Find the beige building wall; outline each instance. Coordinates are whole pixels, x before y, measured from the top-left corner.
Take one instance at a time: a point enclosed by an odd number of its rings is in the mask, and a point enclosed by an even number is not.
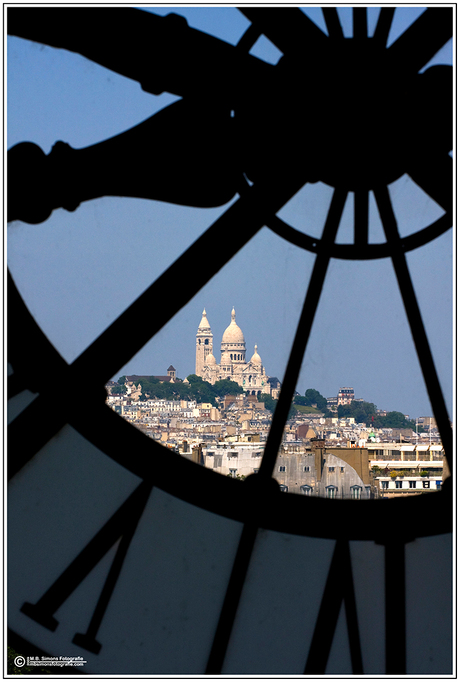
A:
[[[324,441],[318,439],[311,439],[311,449],[315,456],[315,463],[317,476],[321,477],[322,466],[322,462],[326,454],[334,455],[344,461],[351,466],[366,485],[370,484],[369,475],[369,456],[367,448],[344,448],[324,447]]]

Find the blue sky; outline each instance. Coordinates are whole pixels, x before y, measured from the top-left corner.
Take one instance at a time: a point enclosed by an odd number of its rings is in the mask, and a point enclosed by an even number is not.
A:
[[[73,214],[59,209],[44,224],[11,223],[8,229],[8,263],[25,300],[46,334],[67,361],[72,361],[175,259],[231,204],[213,209],[197,209],[144,200],[107,197],[82,204]],[[326,396],[336,395],[341,386],[354,386],[356,395],[384,409],[397,410],[413,417],[432,414],[390,260],[362,262],[332,260],[297,388],[301,393],[312,386]],[[182,379],[195,370],[195,336],[204,306],[209,314],[218,362],[221,336],[229,322],[232,306],[246,338],[248,358],[256,343],[268,375],[282,378],[315,256],[294,247],[265,228],[226,266],[117,374],[163,374],[172,363]],[[154,96],[142,91],[138,84],[74,54],[15,38],[8,38],[7,85],[8,147],[25,140],[33,141],[47,153],[58,139],[78,148],[96,143],[135,125],[177,99],[169,94]],[[448,407],[452,417],[452,231],[408,255],[408,262]],[[427,225],[442,214],[442,210],[405,175],[389,188],[402,234],[409,234]],[[172,11],[185,15],[189,24],[235,45],[250,23],[236,8],[227,7],[149,8],[164,15]],[[305,186],[278,214],[287,222],[316,237],[321,233],[332,189],[320,183]],[[396,9],[390,43],[423,11],[421,7]],[[349,242],[352,234],[352,198],[350,194],[336,241]],[[268,40],[260,40],[251,53],[274,64],[281,54]],[[383,241],[383,231],[371,198],[370,241]],[[345,35],[351,35],[351,8],[339,8]],[[452,63],[451,44],[447,44],[431,63]],[[307,6],[304,10],[325,31],[320,9]],[[379,8],[369,9],[370,32],[376,24]],[[231,235],[223,235],[215,249],[223,248]],[[174,290],[163,293],[174,304]],[[155,315],[155,309],[144,311],[147,316]],[[135,334],[136,329],[126,329],[126,334]]]

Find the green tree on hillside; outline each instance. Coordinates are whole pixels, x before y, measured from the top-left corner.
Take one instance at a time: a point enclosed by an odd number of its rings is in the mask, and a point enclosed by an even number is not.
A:
[[[304,404],[308,406],[312,406],[316,405],[317,408],[321,411],[327,410],[327,399],[323,396],[315,389],[310,388],[305,391],[305,396],[306,402],[298,404]]]
[[[376,428],[405,428],[415,430],[415,422],[407,419],[402,413],[395,411],[390,412],[385,416],[377,415],[377,409],[375,404],[362,401],[353,401],[348,405],[342,405],[338,406],[338,418],[350,417],[354,417],[357,423],[364,423],[368,426],[373,426]]]
[[[278,401],[274,399],[268,394],[262,394],[258,397],[259,402],[263,402],[266,409],[270,411],[273,414],[276,408]],[[291,405],[288,415],[288,419],[294,417],[297,413],[296,409],[295,409],[294,405]]]
[[[347,405],[338,405],[337,415],[339,418],[354,417],[356,423],[364,423],[368,425],[374,424],[378,429],[378,425],[376,422],[376,415],[377,409],[374,404],[363,401],[353,401]],[[374,422],[372,419],[374,416]]]
[[[215,404],[216,393],[213,386],[208,382],[205,381],[200,377],[195,374],[192,374],[187,377],[189,384],[189,395],[199,403],[208,403]]]
[[[127,390],[127,387],[118,383],[117,385],[111,387],[110,391],[112,395],[119,395],[126,394]]]
[[[263,393],[258,397],[258,401],[264,403],[265,409],[269,410],[273,415],[274,412],[276,407],[277,401],[274,399],[268,394]]]
[[[222,380],[216,381],[213,387],[217,397],[223,397],[226,395],[237,395],[243,393],[245,390],[234,381],[226,379]]]
[[[396,411],[392,411],[387,413],[386,417],[379,417],[383,428],[409,428],[415,431],[415,421],[406,419],[405,415],[400,412]]]
[[[191,384],[194,383],[198,383],[203,382],[203,378],[195,374],[191,374],[186,377],[188,382]]]
[[[190,375],[188,378],[188,383],[166,381],[162,382],[153,376],[143,377],[136,381],[136,385],[141,385],[142,389],[141,400],[151,399],[168,400],[195,400],[199,403],[204,402],[209,402],[215,405],[215,398],[218,392],[213,386],[196,375]]]
[[[161,385],[158,379],[152,376],[153,377],[145,377],[140,378],[136,381],[136,385],[141,385],[144,394],[150,394],[155,391],[157,387]]]

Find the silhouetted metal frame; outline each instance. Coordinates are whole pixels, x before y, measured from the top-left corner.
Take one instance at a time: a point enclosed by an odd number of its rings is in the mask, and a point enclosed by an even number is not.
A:
[[[363,259],[391,257],[429,395],[452,473],[452,431],[404,254],[450,229],[452,218],[452,187],[444,187],[449,160],[439,158],[441,181],[416,164],[410,174],[447,212],[431,225],[408,237],[400,238],[386,185],[374,190],[387,240],[385,244],[368,244],[368,192],[355,192],[355,244],[334,244],[347,192],[335,189],[322,239],[315,239],[285,224],[275,214],[306,182],[302,169],[285,169],[271,182],[244,188],[239,199],[70,365],[66,363],[36,324],[9,274],[8,287],[8,351],[14,374],[8,379],[12,396],[26,389],[38,394],[9,427],[8,474],[12,479],[66,423],[117,463],[138,476],[144,482],[100,531],[37,604],[23,607],[33,617],[43,615],[45,627],[55,628],[52,613],[120,536],[118,550],[86,634],[77,634],[74,641],[97,653],[100,645],[95,638],[136,526],[152,488],[157,487],[195,505],[244,523],[206,672],[221,673],[258,528],[337,540],[334,554],[304,673],[324,674],[342,600],[345,604],[354,674],[363,672],[358,622],[349,549],[350,540],[373,540],[385,545],[386,633],[386,674],[404,674],[406,667],[405,635],[405,609],[401,609],[401,577],[404,573],[404,546],[414,538],[450,532],[452,525],[452,479],[447,479],[440,493],[387,501],[376,500],[366,504],[366,524],[361,524],[362,503],[281,494],[272,473],[330,258]],[[264,225],[286,240],[317,255],[259,473],[241,483],[202,468],[173,453],[164,458],[164,449],[119,417],[105,404],[104,384],[188,302]],[[297,8],[285,8],[275,13],[269,8],[241,8],[252,24],[235,49],[248,51],[262,32],[282,50],[302,55],[306,36],[313,45],[328,38]],[[446,41],[450,29],[445,15],[435,8],[427,11],[390,47],[396,60],[409,53],[415,69],[421,68]],[[49,416],[47,407],[53,396],[48,377],[67,383],[85,375],[93,384],[92,410],[83,410],[69,399]],[[195,268],[196,256],[210,249],[218,236],[230,226],[234,238],[224,254],[214,252],[206,273]],[[178,272],[195,286],[178,292],[175,310],[161,301],[160,292],[173,285]],[[145,319],[137,337],[128,337],[120,349],[119,330],[138,322],[145,306],[157,309],[155,319]],[[382,8],[373,38],[385,44],[390,29],[394,8]],[[335,7],[322,10],[332,40],[344,38]],[[362,8],[353,8],[353,22],[356,38],[366,36],[366,16]],[[338,590],[335,575],[339,560],[347,573],[344,591]],[[420,37],[428,26],[434,38],[420,56]],[[394,536],[403,513],[409,528]],[[392,595],[398,591],[398,611],[392,607]],[[313,644],[319,636],[323,644],[320,654]],[[392,535],[380,530],[377,538],[374,529],[392,528]],[[335,617],[325,621],[331,607]],[[125,530],[119,531],[122,516]]]
[[[346,617],[353,674],[358,675],[364,673],[358,623],[357,611],[353,580],[349,543],[344,540],[338,540],[334,552],[310,647],[308,656],[304,671],[304,675],[325,675],[329,655],[333,640],[342,604],[344,604]]]

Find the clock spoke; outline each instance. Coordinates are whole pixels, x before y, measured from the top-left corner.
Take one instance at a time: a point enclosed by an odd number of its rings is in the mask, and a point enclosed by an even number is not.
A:
[[[244,83],[249,83],[267,72],[272,67],[264,62],[211,35],[189,27],[185,18],[173,13],[164,17],[132,7],[8,7],[7,28],[8,34],[75,52],[121,75],[139,82],[144,90],[153,94],[159,94],[165,91],[184,97],[195,97],[210,90],[216,95],[228,101]]]
[[[417,159],[411,165],[408,170],[408,174],[421,189],[443,208],[449,216],[452,216],[453,202],[453,159],[448,153],[428,156],[422,159]]]
[[[344,602],[353,675],[364,674],[359,632],[356,603],[349,545],[348,541],[338,540],[336,544],[313,635],[305,668],[304,675],[321,675],[325,674],[342,603]]]
[[[360,246],[368,244],[369,228],[369,194],[367,190],[357,190],[354,194],[354,239],[355,245],[360,245]]]
[[[278,453],[285,425],[292,402],[292,399],[305,352],[329,263],[331,257],[330,248],[335,241],[345,203],[347,191],[336,189],[332,198],[325,224],[321,241],[323,246],[315,261],[303,307],[285,373],[278,402],[276,406],[264,453],[260,467],[259,475],[271,477]]]
[[[238,42],[236,46],[239,50],[242,50],[248,52],[255,44],[261,35],[261,31],[255,24],[251,24],[242,36]]]
[[[367,38],[368,32],[367,11],[367,7],[353,7],[353,39],[360,39]]]
[[[379,14],[377,24],[373,36],[373,40],[377,42],[384,47],[386,46],[391,28],[392,23],[395,11],[395,7],[382,7]]]
[[[67,363],[49,341],[29,311],[18,290],[10,271],[7,271],[7,303],[8,323],[7,327],[8,359],[14,369],[14,375],[21,384],[34,392],[38,391],[44,377],[49,374],[58,375],[66,369]],[[37,356],[41,358],[37,363]]]
[[[250,523],[246,523],[243,528],[227,589],[215,634],[205,673],[209,675],[216,675],[221,673],[242,592],[244,585],[258,530],[257,525]]]
[[[292,7],[279,7],[275,9],[267,7],[249,7],[243,6],[238,8],[243,15],[248,19],[285,55],[292,55],[301,54],[323,48],[328,37],[316,25],[311,19],[298,8]]]
[[[388,54],[393,59],[395,66],[399,63],[404,64],[412,71],[417,72],[437,53],[452,36],[453,32],[453,11],[451,7],[432,7],[425,10],[419,17],[388,49]]]
[[[8,480],[12,479],[22,468],[64,425],[66,421],[63,410],[63,405],[56,405],[53,399],[53,410],[49,409],[49,404],[43,395],[39,395],[8,425]],[[57,375],[65,383],[65,375]]]
[[[64,381],[68,374],[69,366],[48,340],[28,310],[9,271],[7,277],[8,315],[8,354],[14,373],[11,378],[14,382],[12,386],[14,391],[28,389],[35,393],[42,393],[48,376],[60,377]],[[12,478],[43,445],[58,432],[65,422],[63,404],[57,405],[53,403],[51,412],[44,396],[39,394],[8,426],[8,481]],[[49,385],[49,398],[55,394]]]
[[[452,473],[452,430],[444,398],[426,333],[406,259],[401,243],[396,220],[387,187],[382,187],[374,192],[379,213],[387,240],[392,248],[392,261],[406,313],[428,394],[441,438],[450,472]]]
[[[405,559],[405,541],[394,539],[385,545],[385,641],[386,675],[406,675],[406,582]]]
[[[330,38],[338,39],[343,38],[343,30],[340,21],[337,9],[336,7],[322,7],[322,11],[328,32]]]
[[[12,374],[7,377],[7,396],[8,400],[16,396],[26,389],[27,389],[27,383],[25,378],[20,376],[16,374]]]

